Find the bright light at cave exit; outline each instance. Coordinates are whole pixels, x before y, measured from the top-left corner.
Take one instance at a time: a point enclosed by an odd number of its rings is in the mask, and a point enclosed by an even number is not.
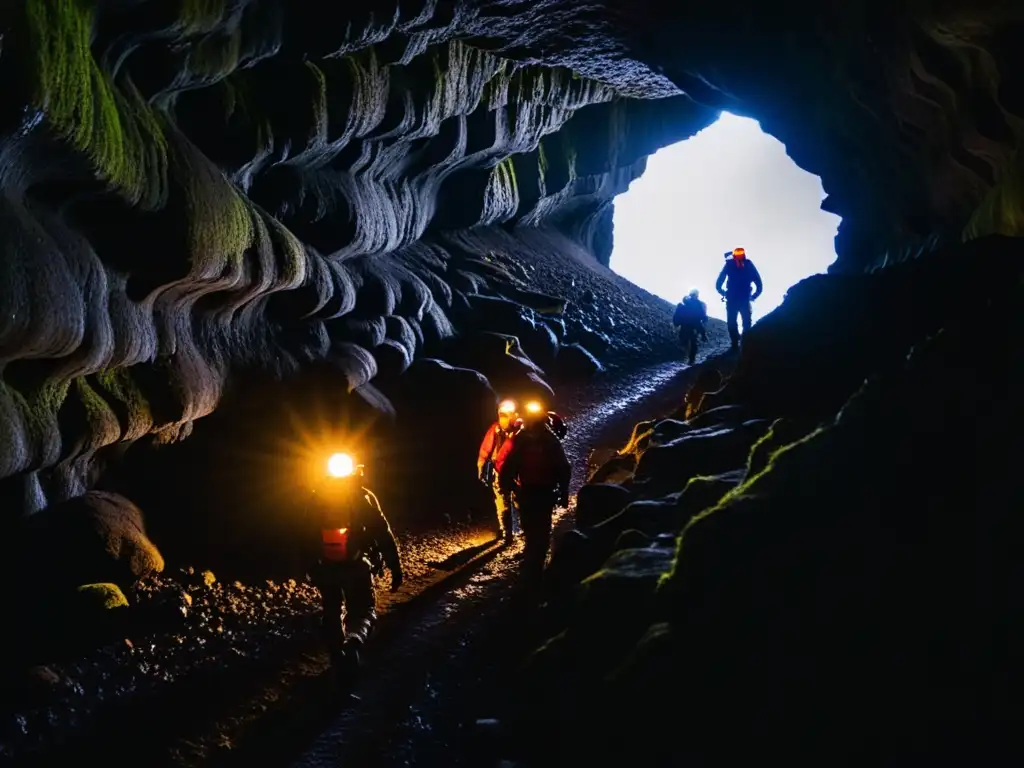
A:
[[[614,271],[646,290],[675,304],[692,288],[698,288],[711,316],[724,319],[725,309],[714,288],[726,251],[742,246],[763,277],[764,291],[753,307],[755,321],[780,305],[788,288],[807,276],[824,271],[836,258],[833,241],[841,218],[818,207],[825,196],[820,178],[799,168],[787,155],[783,143],[762,131],[757,121],[723,112],[718,120],[692,138],[660,150],[648,159],[646,172],[615,200],[614,247],[610,265]]]

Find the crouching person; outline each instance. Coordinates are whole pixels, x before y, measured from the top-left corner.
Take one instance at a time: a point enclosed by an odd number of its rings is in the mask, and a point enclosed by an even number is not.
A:
[[[567,506],[571,469],[571,465],[557,436],[553,433],[548,413],[540,404],[530,402],[525,410],[523,428],[505,444],[500,463],[499,484],[502,491],[514,493],[525,543],[523,556],[526,575],[537,578],[543,572],[551,537],[554,510],[556,506]]]
[[[403,575],[398,545],[375,495],[361,485],[362,467],[346,454],[334,454],[328,462],[327,476],[315,491],[314,520],[319,547],[315,578],[322,600],[322,624],[334,664],[356,667],[360,660],[360,652],[372,632],[377,619],[374,576],[382,576],[385,568],[391,572],[391,591],[396,591],[402,583]]]

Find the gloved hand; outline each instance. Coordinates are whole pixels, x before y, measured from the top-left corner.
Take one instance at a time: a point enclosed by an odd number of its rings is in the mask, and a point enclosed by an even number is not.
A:
[[[404,578],[403,573],[401,568],[398,568],[391,571],[391,583],[390,592],[396,592],[402,585]]]

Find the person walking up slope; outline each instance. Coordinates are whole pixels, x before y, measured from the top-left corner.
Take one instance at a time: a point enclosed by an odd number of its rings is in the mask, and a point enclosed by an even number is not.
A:
[[[724,297],[726,305],[727,323],[733,351],[737,350],[740,344],[741,335],[737,326],[737,315],[742,319],[744,336],[752,324],[752,312],[751,303],[759,297],[763,290],[762,278],[753,263],[747,259],[743,248],[735,248],[732,252],[727,254],[727,260],[718,277],[715,289]],[[753,285],[754,292],[750,293]]]

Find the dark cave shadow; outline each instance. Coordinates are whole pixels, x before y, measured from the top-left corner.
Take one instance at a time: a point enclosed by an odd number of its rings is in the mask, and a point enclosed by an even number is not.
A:
[[[428,561],[426,565],[439,570],[452,571],[464,565],[477,555],[490,548],[495,544],[495,539],[481,544],[468,547],[453,554],[441,561]]]

